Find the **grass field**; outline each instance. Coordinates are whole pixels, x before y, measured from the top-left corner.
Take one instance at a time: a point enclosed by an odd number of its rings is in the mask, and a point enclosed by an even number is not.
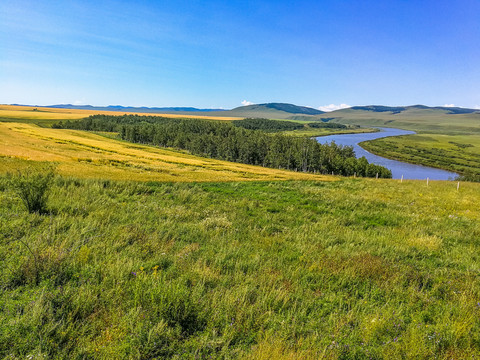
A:
[[[80,131],[43,128],[29,123],[0,123],[0,172],[11,172],[24,167],[35,165],[35,162],[52,162],[56,164],[58,173],[64,176],[124,180],[151,181],[173,181],[177,182],[206,181],[274,180],[290,180],[335,179],[331,177],[267,168],[198,157],[179,151],[128,143],[97,134]]]
[[[480,286],[479,282],[480,188],[477,184],[462,183],[459,192],[453,183],[408,181],[349,179],[333,182],[261,182],[176,184],[57,179],[52,187],[47,215],[28,214],[6,178],[0,175],[0,256],[3,270],[0,274],[0,357],[8,359],[42,358],[143,359],[249,358],[254,359],[472,359],[480,353]]]
[[[474,359],[480,352],[480,242],[480,184],[461,183],[458,192],[456,183],[382,180],[336,178],[264,168],[197,157],[182,152],[118,141],[113,135],[38,127],[34,122],[52,119],[29,119],[19,115],[20,122],[0,122],[0,289],[0,357],[8,359],[212,359],[322,359]],[[6,174],[42,166],[55,163],[57,175],[51,187],[46,214],[28,213],[15,190],[18,178]],[[465,136],[447,137],[439,135],[429,140],[424,134],[421,142],[437,142],[449,152],[451,146],[467,151],[480,146]]]

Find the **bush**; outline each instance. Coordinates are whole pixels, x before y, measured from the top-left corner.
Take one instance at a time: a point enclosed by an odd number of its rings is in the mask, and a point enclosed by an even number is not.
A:
[[[54,176],[54,172],[52,168],[47,168],[46,171],[41,171],[28,169],[23,172],[19,172],[17,176],[14,176],[11,180],[12,186],[17,194],[22,200],[29,213],[35,213],[44,214],[48,212],[47,207],[47,200]]]

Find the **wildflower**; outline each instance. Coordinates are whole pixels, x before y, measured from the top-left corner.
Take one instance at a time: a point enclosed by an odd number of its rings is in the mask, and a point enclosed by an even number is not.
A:
[[[135,273],[137,272],[135,272],[130,273],[134,276],[138,275]]]

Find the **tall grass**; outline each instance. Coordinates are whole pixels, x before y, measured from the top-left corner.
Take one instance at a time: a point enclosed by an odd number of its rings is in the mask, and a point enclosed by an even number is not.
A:
[[[164,359],[226,358],[360,359],[420,358],[458,359],[476,356],[480,350],[478,261],[480,225],[477,205],[480,198],[478,184],[462,184],[459,191],[450,183],[397,182],[382,180],[345,179],[336,183],[300,182],[205,183],[199,184],[131,183],[55,178],[48,206],[54,210],[47,216],[27,212],[5,177],[0,177],[0,210],[0,357],[14,359],[27,358]]]
[[[47,203],[49,192],[54,175],[53,167],[48,167],[45,169],[38,169],[28,168],[22,171],[19,171],[14,175],[10,177],[10,182],[12,187],[23,202],[28,212],[33,213],[45,214],[48,210],[47,207]]]

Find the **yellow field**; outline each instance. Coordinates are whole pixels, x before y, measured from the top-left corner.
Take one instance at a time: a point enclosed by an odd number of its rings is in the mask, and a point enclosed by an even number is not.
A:
[[[124,180],[190,182],[195,181],[289,180],[334,180],[334,177],[292,172],[198,157],[179,151],[168,149],[139,145],[108,138],[97,134],[74,130],[43,128],[33,124],[4,122],[0,124],[0,173],[10,172],[41,162],[54,162],[57,166],[56,171],[61,175],[88,178],[96,178]]]
[[[230,117],[221,117],[189,115],[168,114],[146,113],[121,112],[117,111],[104,111],[94,110],[72,109],[65,109],[38,107],[26,106],[4,105],[0,105],[0,120],[5,119],[12,121],[30,122],[33,121],[44,125],[63,120],[70,120],[79,119],[98,114],[111,115],[116,115],[131,114],[153,116],[163,116],[173,118],[199,118],[217,120],[234,120],[242,118]]]

